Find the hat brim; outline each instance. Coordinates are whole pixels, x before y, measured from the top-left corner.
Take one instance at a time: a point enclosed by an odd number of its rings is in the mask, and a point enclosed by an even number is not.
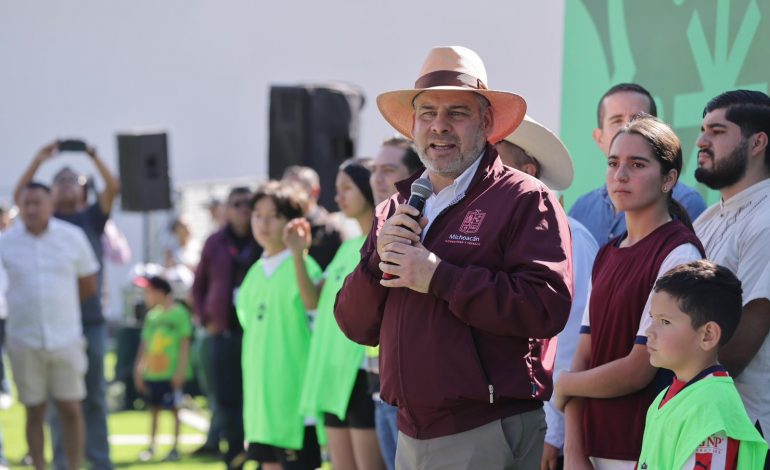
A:
[[[567,149],[561,140],[552,132],[527,116],[513,134],[506,136],[504,140],[520,147],[537,160],[541,168],[540,180],[552,190],[561,191],[566,189],[571,185],[574,175],[574,168],[573,161]]]
[[[412,131],[414,118],[413,100],[419,94],[426,91],[438,91],[445,90],[469,92],[476,93],[485,97],[490,103],[493,113],[493,127],[488,137],[489,143],[496,143],[511,133],[517,128],[524,118],[527,106],[525,100],[520,96],[510,92],[491,90],[482,90],[452,86],[438,86],[429,88],[391,91],[380,94],[377,98],[377,105],[384,118],[400,133],[409,139],[413,139]]]

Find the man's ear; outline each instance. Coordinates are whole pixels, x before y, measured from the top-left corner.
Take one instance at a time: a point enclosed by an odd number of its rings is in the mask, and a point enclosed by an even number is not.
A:
[[[700,346],[705,351],[711,351],[718,347],[721,339],[721,328],[715,321],[709,321],[701,327],[702,331],[701,343]]]
[[[533,163],[530,162],[526,163],[522,166],[521,170],[531,176],[535,177],[537,172],[537,168],[535,164]]]
[[[759,132],[754,135],[755,137],[752,147],[750,150],[751,154],[758,153],[759,155],[763,155],[767,152],[768,142],[768,135],[764,132]]]
[[[494,115],[491,106],[487,106],[484,115],[482,116],[482,120],[484,127],[485,135],[488,139],[493,129],[494,125]]]
[[[601,144],[601,140],[603,133],[602,129],[600,128],[595,128],[593,131],[592,136],[595,143],[600,150],[602,149]]]

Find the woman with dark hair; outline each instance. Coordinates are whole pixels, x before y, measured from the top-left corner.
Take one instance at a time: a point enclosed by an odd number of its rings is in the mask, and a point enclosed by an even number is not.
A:
[[[374,202],[370,182],[370,160],[358,158],[345,161],[340,167],[336,179],[336,202],[346,216],[357,221],[363,235],[343,242],[325,272],[323,281],[318,284],[312,283],[306,269],[303,254],[307,252],[311,242],[309,221],[302,219],[294,220],[287,226],[284,237],[293,255],[297,280],[305,307],[309,310],[317,309],[317,319],[311,343],[300,403],[301,410],[309,416],[323,414],[330,455],[335,470],[384,468],[375,431],[373,399],[367,388],[367,378],[364,368],[364,346],[354,343],[343,334],[336,322],[333,311],[336,297],[347,276],[360,261],[360,250],[374,220]]]
[[[627,231],[603,247],[597,255],[592,274],[592,289],[581,327],[581,333],[571,372],[563,372],[556,385],[557,404],[566,408],[565,469],[634,469],[640,451],[647,408],[667,379],[649,361],[646,332],[650,319],[650,297],[655,280],[675,266],[704,257],[704,251],[693,230],[686,212],[671,196],[682,167],[681,143],[671,128],[652,116],[643,114],[635,117],[613,139],[607,161],[606,184],[616,210],[625,212]]]

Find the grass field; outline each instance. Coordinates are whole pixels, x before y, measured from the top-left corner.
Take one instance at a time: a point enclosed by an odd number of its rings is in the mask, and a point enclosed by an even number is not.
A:
[[[149,429],[149,414],[141,411],[126,411],[110,414],[108,423],[111,443],[111,456],[116,468],[139,468],[148,470],[153,468],[174,469],[201,469],[222,468],[222,463],[216,460],[194,459],[185,455],[198,447],[203,436],[200,432],[187,426],[182,427],[183,442],[180,446],[180,451],[183,455],[180,462],[172,463],[152,462],[142,463],[137,460],[138,454],[148,446],[136,442],[146,437]],[[22,406],[17,403],[8,410],[0,411],[0,425],[3,435],[5,454],[12,468],[31,468],[18,465],[27,451],[24,436],[24,411]],[[163,413],[159,427],[159,435],[173,435],[173,420],[168,414]],[[169,452],[171,445],[158,445],[157,457],[158,461]],[[51,461],[50,452],[47,452],[47,460]],[[246,468],[256,468],[256,463],[251,466]],[[194,442],[185,444],[185,440]]]
[[[223,464],[220,460],[192,458],[188,454],[202,443],[205,437],[202,432],[187,426],[182,426],[179,451],[182,455],[181,461],[173,463],[164,463],[159,461],[170,451],[171,445],[159,442],[156,454],[156,461],[143,463],[138,461],[138,454],[147,448],[147,444],[142,442],[147,437],[149,430],[149,413],[141,411],[121,411],[109,415],[108,424],[111,446],[111,456],[116,468],[149,470],[155,468],[168,470],[179,469],[191,470],[223,468]],[[25,415],[23,406],[16,402],[10,409],[0,411],[0,428],[3,437],[4,453],[12,468],[33,468],[19,465],[27,450],[24,434]],[[158,435],[170,438],[173,434],[173,420],[169,413],[161,413]],[[114,354],[109,353],[106,359],[107,380],[110,380],[114,366]],[[46,460],[51,462],[50,439],[46,435]],[[257,466],[255,462],[248,462],[245,469],[255,469]],[[5,371],[10,372],[9,366]]]

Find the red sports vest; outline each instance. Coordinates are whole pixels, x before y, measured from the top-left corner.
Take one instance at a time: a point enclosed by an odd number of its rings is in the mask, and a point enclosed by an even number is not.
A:
[[[672,221],[661,226],[633,246],[625,248],[617,248],[617,238],[606,245],[599,251],[594,264],[592,276],[592,290],[589,302],[591,345],[590,367],[594,368],[628,355],[634,345],[644,307],[656,280],[662,263],[672,250],[683,244],[692,243],[705,256],[702,246],[696,235],[680,222]],[[610,399],[585,399],[583,425],[587,455],[609,459],[636,460],[640,454],[647,409],[658,393],[654,381],[643,390],[626,396]]]

